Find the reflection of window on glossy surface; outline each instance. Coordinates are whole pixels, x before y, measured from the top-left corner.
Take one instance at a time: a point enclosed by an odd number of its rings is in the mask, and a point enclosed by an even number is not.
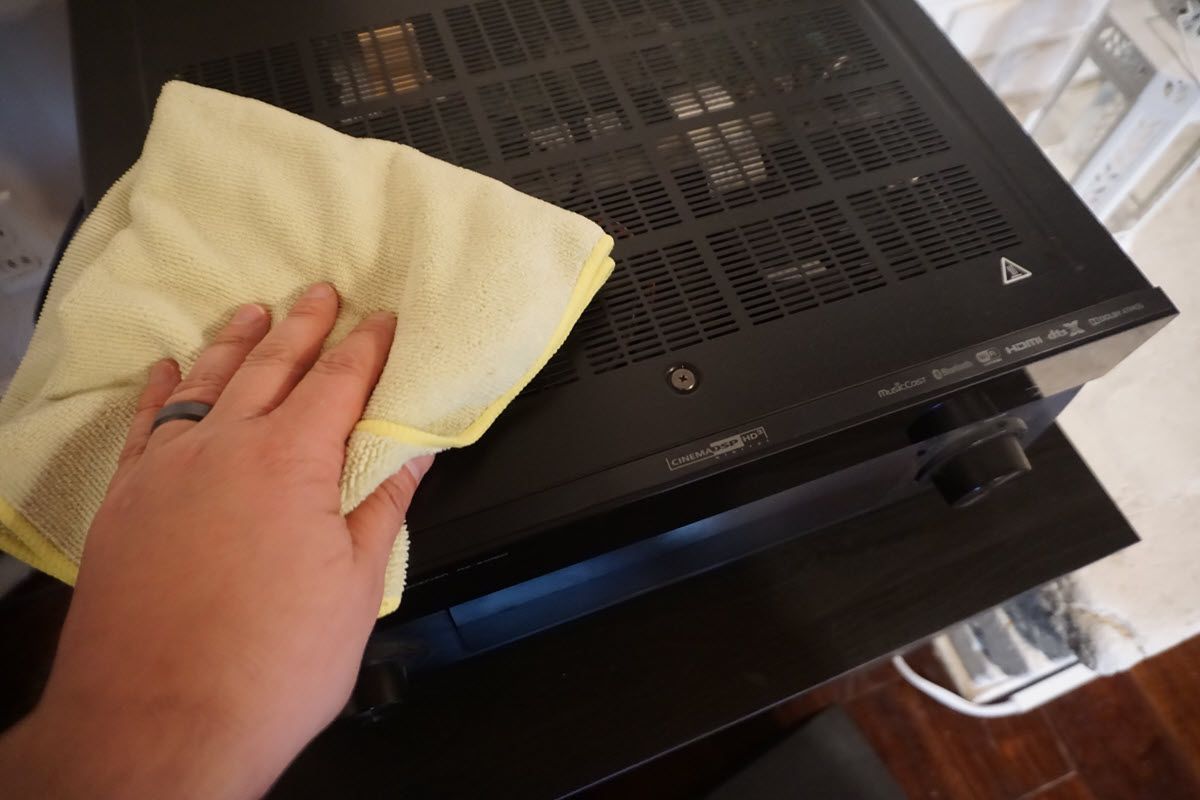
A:
[[[413,90],[419,85],[432,79],[423,69],[419,47],[416,42],[415,31],[411,23],[405,23],[378,28],[371,32],[358,34],[359,45],[364,54],[364,60],[379,72],[379,78],[390,76],[393,91],[398,94]],[[369,58],[373,53],[375,45],[378,49],[378,58]]]
[[[437,69],[428,64],[429,55],[423,52],[417,30],[412,20],[367,30],[323,38],[314,42],[318,65],[327,70],[326,97],[329,104],[343,106],[393,95],[405,94],[435,80]],[[437,60],[444,57],[435,52],[432,57]]]
[[[746,187],[750,183],[760,182],[766,178],[766,167],[750,126],[743,120],[728,120],[706,128],[689,131],[688,135],[712,187],[719,191]],[[692,89],[667,96],[668,105],[677,118],[686,119],[731,108],[735,101],[725,87],[703,82]]]

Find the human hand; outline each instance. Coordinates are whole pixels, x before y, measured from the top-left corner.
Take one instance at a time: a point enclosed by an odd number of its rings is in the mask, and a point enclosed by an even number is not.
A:
[[[396,325],[391,314],[373,314],[322,356],[321,346],[334,324],[339,301],[332,287],[318,283],[273,330],[264,308],[243,306],[182,381],[172,361],[155,365],[108,493],[89,531],[79,577],[49,682],[38,708],[0,744],[0,782],[55,797],[247,797],[261,795],[305,744],[339,712],[349,695],[381,600],[386,562],[414,492],[432,457],[412,461],[345,518],[341,513],[339,485],[346,441],[384,367]],[[214,406],[201,422],[170,421],[151,431],[154,416],[164,404],[197,400]]]

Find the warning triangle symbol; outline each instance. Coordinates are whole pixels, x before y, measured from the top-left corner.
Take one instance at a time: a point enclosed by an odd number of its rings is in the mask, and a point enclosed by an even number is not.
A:
[[[1027,269],[1014,262],[1006,257],[1002,257],[1001,261],[1003,284],[1008,285],[1018,282],[1027,278],[1032,277],[1032,273]]]

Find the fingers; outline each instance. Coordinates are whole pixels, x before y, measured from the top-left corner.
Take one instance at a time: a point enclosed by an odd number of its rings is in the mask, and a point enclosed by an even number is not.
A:
[[[150,371],[148,383],[140,396],[124,447],[118,459],[118,473],[136,460],[144,451],[150,436],[155,416],[171,395],[180,380],[179,369],[175,362],[169,359],[164,359],[154,364]]]
[[[296,424],[300,430],[334,437],[338,444],[343,443],[361,417],[368,399],[385,366],[395,331],[396,323],[394,316],[387,312],[378,312],[367,317],[340,342],[322,354],[277,411]]]
[[[347,524],[357,552],[372,570],[377,569],[382,574],[419,483],[434,461],[433,454],[412,459],[398,472],[387,479],[353,511],[347,517]]]
[[[277,407],[289,394],[317,358],[323,343],[335,323],[338,309],[338,297],[332,286],[327,283],[321,283],[313,286],[298,300],[286,317],[275,326],[249,353],[226,387],[221,399],[222,413],[229,413],[245,418],[260,415]]]
[[[321,347],[337,319],[338,299],[333,287],[323,282],[310,288],[272,331],[267,311],[259,305],[242,306],[212,344],[203,351],[187,375],[159,405],[198,401],[214,407],[206,420],[227,417],[246,419],[278,408],[301,428],[343,443],[358,420],[385,365],[395,329],[395,318],[386,311],[371,315],[360,323],[345,339],[320,357]],[[198,423],[186,420],[175,420],[159,425],[152,442],[167,442]]]
[[[218,414],[223,391],[244,361],[248,354],[262,339],[270,327],[269,315],[262,306],[256,304],[242,305],[208,347],[204,349],[188,373],[175,389],[165,403],[199,402],[214,406],[213,415]],[[187,420],[174,420],[161,425],[155,431],[154,442],[168,441],[198,423]]]

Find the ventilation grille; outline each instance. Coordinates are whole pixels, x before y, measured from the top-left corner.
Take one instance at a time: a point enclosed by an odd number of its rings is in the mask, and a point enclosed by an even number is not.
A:
[[[589,21],[600,36],[607,38],[628,38],[675,30],[682,30],[692,25],[713,21],[714,15],[706,0],[582,0],[581,4]]]
[[[454,71],[433,19],[429,14],[422,14],[410,19],[374,28],[314,39],[311,44],[326,103],[331,106],[344,106],[409,93],[424,85],[454,79]]]
[[[656,168],[639,145],[611,153],[569,162],[514,176],[512,183],[514,187],[594,220],[615,238],[622,239],[677,224],[680,219],[658,175]]]
[[[916,276],[993,255],[1017,243],[1013,230],[965,167],[955,166],[949,141],[916,92],[895,73],[849,3],[816,0],[449,0],[448,6],[376,26],[192,64],[173,73],[183,79],[252,97],[319,119],[344,133],[405,143],[433,156],[490,174],[530,194],[594,220],[619,241],[616,272],[589,307],[569,341],[525,390],[526,394],[669,354],[737,331],[837,302]]]
[[[479,3],[448,8],[445,13],[458,50],[470,74],[477,74],[498,68],[532,63],[550,56],[569,53],[587,47],[586,36],[566,0],[506,0],[490,0]]]
[[[835,203],[829,202],[806,209],[789,212],[767,220],[711,234],[708,241],[751,320],[757,324],[840,300],[883,286],[886,282]]]
[[[261,51],[244,53],[230,58],[215,59],[183,67],[174,73],[174,77],[193,83],[257,99],[300,114],[311,114],[313,107],[299,49],[295,44],[287,44]]]
[[[355,136],[383,139],[410,145],[426,154],[468,167],[481,168],[489,162],[485,146],[462,95],[455,93],[427,101],[415,101],[402,106],[341,119],[333,125],[342,132]]]
[[[775,8],[779,6],[783,0],[718,0],[720,6],[726,15],[731,16],[735,16]]]
[[[547,389],[572,383],[579,379],[579,375],[571,360],[570,348],[562,347],[555,353],[544,367],[526,386],[522,391],[520,395],[528,395]]]
[[[724,110],[760,94],[760,90],[745,62],[725,35],[688,39],[638,50],[618,56],[614,60],[618,72],[642,121],[647,125],[697,117],[705,114]]]
[[[809,140],[827,170],[837,179],[849,178],[945,151],[950,148],[944,137],[900,82],[890,82],[879,86],[865,88],[844,94],[833,95],[823,98],[822,110],[831,117],[828,129],[810,134]],[[806,120],[818,118],[823,111],[808,105],[800,115]]]
[[[692,215],[701,218],[818,185],[820,180],[803,152],[772,112],[764,112],[741,119],[732,119],[664,139],[657,146]]]
[[[843,7],[831,7],[758,22],[743,28],[740,34],[762,70],[769,75],[770,83],[778,92],[788,93],[822,82],[855,76],[887,68],[887,62],[871,40]]]
[[[602,373],[735,332],[738,327],[722,295],[713,283],[703,257],[690,241],[621,259],[605,287],[583,315],[574,335],[581,343],[587,362],[595,372]]]
[[[592,61],[559,71],[544,72],[479,87],[478,93],[503,159],[508,160],[547,150],[567,147],[603,136],[617,134],[631,127],[621,103],[598,62]]]
[[[1013,246],[1018,240],[1013,230],[964,166],[949,169],[853,195],[848,199],[898,279],[908,279],[935,269],[942,269]]]

